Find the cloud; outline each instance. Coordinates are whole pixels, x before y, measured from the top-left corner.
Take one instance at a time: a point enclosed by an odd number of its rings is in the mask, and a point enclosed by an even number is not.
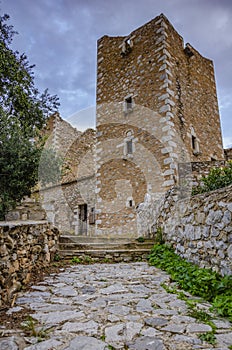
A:
[[[15,39],[14,45],[20,52],[25,51],[28,55],[30,62],[36,64],[35,73],[37,86],[42,90],[48,87],[50,92],[59,96],[61,103],[61,116],[67,117],[95,103],[96,65],[96,40],[105,34],[113,36],[126,35],[161,13],[165,14],[176,29],[183,37],[185,42],[189,42],[203,55],[214,60],[224,137],[228,138],[232,133],[231,106],[228,101],[232,101],[232,35],[232,0],[226,0],[142,0],[115,0],[39,0],[35,1],[21,0],[2,0],[0,6],[3,12],[11,14],[11,22],[20,33]]]

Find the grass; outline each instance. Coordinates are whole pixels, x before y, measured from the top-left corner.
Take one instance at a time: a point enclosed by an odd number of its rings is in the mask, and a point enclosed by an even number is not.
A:
[[[48,332],[48,330],[46,330],[42,327],[40,327],[38,326],[38,322],[35,320],[30,316],[28,316],[26,320],[21,325],[23,329],[28,336],[35,337],[37,338],[38,342],[40,342],[47,338]]]
[[[216,344],[216,338],[214,332],[207,332],[202,334],[201,334],[197,337],[203,341],[207,341],[206,342],[211,344],[214,345]]]
[[[75,256],[71,259],[71,263],[74,264],[92,264],[94,262],[92,258],[89,256],[85,255],[84,257],[80,257],[80,258],[76,256]]]

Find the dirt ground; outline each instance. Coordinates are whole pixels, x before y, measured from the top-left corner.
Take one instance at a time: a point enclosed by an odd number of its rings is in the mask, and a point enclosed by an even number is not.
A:
[[[14,302],[17,297],[17,293],[16,293],[12,302],[11,305],[7,305],[1,308],[0,309],[0,337],[2,332],[6,329],[15,329],[22,328],[22,322],[26,321],[28,315],[33,313],[33,310],[27,309],[26,308],[18,312],[15,312],[10,315],[6,314],[9,308],[14,306]],[[34,269],[31,274],[31,278],[29,284],[23,287],[23,291],[29,291],[33,285],[37,284],[37,283],[42,281],[48,276],[52,273],[59,273],[61,269],[68,267],[70,265],[66,262],[61,261],[59,262],[53,263],[49,266],[39,271]],[[21,289],[20,293],[22,292]]]

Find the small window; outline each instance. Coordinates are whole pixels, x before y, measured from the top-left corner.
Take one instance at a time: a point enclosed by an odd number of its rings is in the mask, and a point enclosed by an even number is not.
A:
[[[132,154],[133,152],[133,144],[132,140],[130,140],[126,142],[127,150],[127,154]]]
[[[129,200],[129,207],[132,207],[133,205],[133,201],[131,200]]]
[[[195,136],[193,134],[192,137],[192,148],[195,152],[197,149],[197,141]]]
[[[89,214],[89,224],[95,224],[95,208],[91,208],[91,210]]]
[[[124,141],[124,152],[123,150],[124,156],[132,158],[135,151],[135,142],[133,130],[128,130],[126,133]]]
[[[200,154],[199,149],[199,143],[195,133],[192,133],[191,138],[191,145],[194,156],[195,154],[196,156]]]
[[[127,113],[132,111],[133,103],[132,96],[128,96],[130,97],[125,98],[125,112]]]

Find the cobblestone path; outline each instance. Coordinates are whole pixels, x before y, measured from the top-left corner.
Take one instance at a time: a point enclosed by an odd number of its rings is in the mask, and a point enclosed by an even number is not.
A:
[[[36,328],[37,336],[26,336],[22,330],[10,335],[5,332],[5,336],[0,338],[0,350],[16,350],[20,349],[35,350],[91,350],[124,349],[136,350],[207,349],[229,349],[232,344],[232,333],[231,324],[226,320],[221,320],[215,317],[213,321],[216,327],[216,345],[211,345],[199,339],[198,335],[211,331],[211,326],[203,323],[188,315],[189,311],[185,301],[178,299],[176,294],[167,293],[161,285],[169,282],[169,276],[160,270],[150,266],[146,263],[119,263],[112,264],[75,265],[48,277],[42,282],[34,286],[32,291],[23,293],[17,298],[15,306],[7,312],[10,313],[16,312],[22,308],[29,308],[35,312],[30,315],[39,322]],[[198,306],[207,311],[210,305],[202,303]],[[38,338],[45,333],[47,338]],[[32,323],[29,327],[34,328]]]

